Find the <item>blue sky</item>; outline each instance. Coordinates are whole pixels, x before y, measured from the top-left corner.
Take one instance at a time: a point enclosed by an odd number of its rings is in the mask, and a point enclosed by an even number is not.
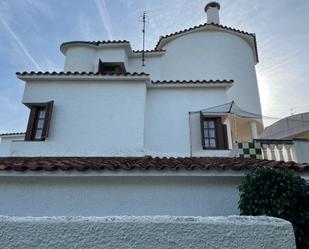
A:
[[[21,104],[24,83],[16,78],[15,71],[61,71],[63,66],[64,58],[58,49],[61,42],[75,40],[91,40],[125,39],[130,41],[133,49],[141,49],[141,14],[146,9],[148,16],[146,43],[148,49],[153,48],[160,36],[202,23],[206,22],[206,16],[203,9],[207,1],[195,0],[150,0],[146,1],[138,0],[71,0],[0,0],[0,132],[25,131],[29,112],[27,108]],[[250,32],[256,33],[260,62],[257,67],[259,86],[263,115],[280,118],[295,113],[309,111],[309,0],[261,0],[257,1],[247,0],[220,0],[221,8],[220,12],[221,24]],[[277,120],[265,119],[265,125]]]

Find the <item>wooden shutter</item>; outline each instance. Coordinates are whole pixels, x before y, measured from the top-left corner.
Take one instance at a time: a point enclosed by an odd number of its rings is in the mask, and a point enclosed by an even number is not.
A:
[[[98,72],[100,73],[104,73],[105,69],[104,71],[104,65],[102,61],[100,60],[99,59]]]
[[[200,120],[201,136],[201,143],[204,150],[205,148],[205,142],[204,127],[204,117],[201,111],[200,114]]]
[[[51,117],[52,115],[54,101],[49,101],[46,105],[46,111],[45,115],[44,126],[42,132],[42,139],[44,139],[48,137],[49,130]]]
[[[25,136],[25,141],[31,141],[33,137],[33,133],[34,129],[35,121],[37,109],[36,106],[31,106],[30,113],[29,117],[28,122],[27,128]]]
[[[216,124],[217,142],[217,148],[221,150],[228,149],[227,132],[226,125],[222,124],[221,118],[217,118],[219,119],[216,119]]]
[[[224,149],[229,149],[228,144],[227,130],[227,126],[223,124],[222,123],[223,131],[224,145]]]

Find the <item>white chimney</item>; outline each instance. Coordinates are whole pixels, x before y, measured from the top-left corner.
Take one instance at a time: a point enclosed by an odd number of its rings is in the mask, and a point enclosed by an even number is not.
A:
[[[219,15],[220,4],[217,2],[209,2],[205,7],[205,11],[207,15],[207,23],[211,23],[220,24]]]

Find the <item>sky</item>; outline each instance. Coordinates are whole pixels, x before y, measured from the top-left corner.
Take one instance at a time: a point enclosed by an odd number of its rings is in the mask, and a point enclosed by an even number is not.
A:
[[[147,11],[146,36],[146,49],[152,49],[161,35],[167,34],[206,22],[206,16],[204,8],[208,1],[196,0],[65,0],[0,0],[0,133],[6,132],[25,131],[29,114],[29,110],[21,102],[24,87],[24,83],[16,78],[15,72],[28,71],[59,71],[63,70],[64,56],[59,50],[61,42],[76,40],[108,40],[112,39],[129,40],[133,49],[142,49],[141,18],[143,11]],[[289,115],[309,111],[309,0],[221,0],[220,18],[221,24],[256,34],[260,62],[256,67],[263,115],[271,117],[264,120],[265,126]]]

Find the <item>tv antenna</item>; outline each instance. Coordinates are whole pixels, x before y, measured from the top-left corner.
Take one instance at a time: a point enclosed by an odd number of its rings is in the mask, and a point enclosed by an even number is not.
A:
[[[142,49],[142,66],[145,66],[145,35],[146,19],[146,11],[144,11],[143,14],[142,19],[143,25],[142,32],[143,36]]]

